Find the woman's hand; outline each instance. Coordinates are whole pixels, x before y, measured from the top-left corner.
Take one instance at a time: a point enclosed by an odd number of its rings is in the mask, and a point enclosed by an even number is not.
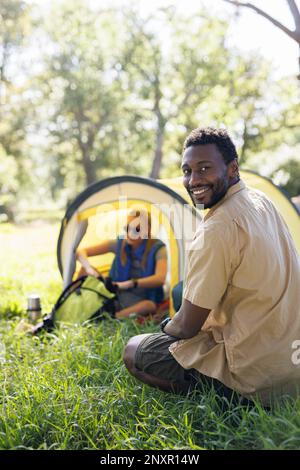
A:
[[[85,270],[87,274],[88,275],[93,276],[97,278],[98,278],[100,273],[94,268],[91,266],[87,267],[86,266]]]
[[[133,288],[133,281],[131,280],[126,280],[128,281],[117,282],[113,282],[113,284],[117,286],[119,289],[120,290],[126,290],[132,288]]]

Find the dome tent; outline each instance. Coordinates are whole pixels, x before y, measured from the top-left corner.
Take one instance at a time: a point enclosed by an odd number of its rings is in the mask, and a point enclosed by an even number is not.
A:
[[[58,263],[65,285],[70,284],[76,268],[75,252],[78,246],[87,246],[96,244],[106,239],[113,239],[119,234],[126,222],[126,215],[129,209],[138,209],[143,208],[151,212],[151,228],[152,236],[161,239],[166,243],[168,254],[168,269],[167,284],[171,290],[183,277],[185,244],[192,239],[193,231],[202,220],[201,214],[179,194],[169,186],[153,179],[134,176],[120,176],[105,179],[90,186],[80,194],[69,207],[62,222],[57,249]],[[105,277],[108,273],[114,256],[113,252],[93,257],[92,262]],[[173,312],[172,301],[169,309]]]
[[[151,213],[152,227],[152,236],[162,239],[167,244],[168,258],[168,270],[167,283],[171,290],[184,276],[184,257],[186,245],[193,235],[202,219],[201,213],[194,208],[188,195],[182,184],[182,177],[158,180],[130,175],[107,178],[91,185],[78,195],[68,208],[62,221],[57,248],[58,265],[65,285],[71,282],[76,268],[75,252],[78,246],[87,246],[99,243],[106,239],[115,237],[126,222],[126,216],[128,209],[143,207]],[[287,196],[269,180],[249,171],[241,171],[241,177],[247,185],[263,192],[270,198],[281,213],[287,224],[294,239],[297,249],[300,254],[300,214]],[[103,275],[107,275],[114,256],[111,252],[101,256],[93,257],[92,264],[98,266]],[[175,312],[171,301],[170,314]]]

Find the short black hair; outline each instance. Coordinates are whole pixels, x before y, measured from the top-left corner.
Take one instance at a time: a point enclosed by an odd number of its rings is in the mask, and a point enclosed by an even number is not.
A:
[[[226,164],[230,163],[233,159],[238,159],[238,155],[235,146],[230,137],[226,129],[220,129],[209,127],[201,127],[194,129],[186,139],[184,143],[183,151],[185,151],[188,147],[202,145],[211,144],[215,144],[222,155],[224,160]]]

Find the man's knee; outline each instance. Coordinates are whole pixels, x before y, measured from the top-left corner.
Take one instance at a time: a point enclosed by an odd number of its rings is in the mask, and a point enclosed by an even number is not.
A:
[[[135,368],[135,358],[136,352],[140,343],[146,337],[150,335],[148,334],[142,334],[133,337],[129,340],[124,349],[123,356],[123,360],[125,364],[127,369],[132,373]]]

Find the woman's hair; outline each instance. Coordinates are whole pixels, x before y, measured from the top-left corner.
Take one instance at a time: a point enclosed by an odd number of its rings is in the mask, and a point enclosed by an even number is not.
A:
[[[132,210],[128,213],[127,220],[127,227],[135,219],[139,218],[139,222],[142,228],[147,228],[147,240],[145,250],[143,254],[141,265],[142,264],[143,269],[145,269],[147,260],[148,254],[152,246],[155,244],[156,240],[151,238],[151,215],[148,211],[144,210]],[[127,256],[125,248],[126,244],[126,238],[124,238],[122,242],[121,249],[121,265],[125,265],[127,261]]]

